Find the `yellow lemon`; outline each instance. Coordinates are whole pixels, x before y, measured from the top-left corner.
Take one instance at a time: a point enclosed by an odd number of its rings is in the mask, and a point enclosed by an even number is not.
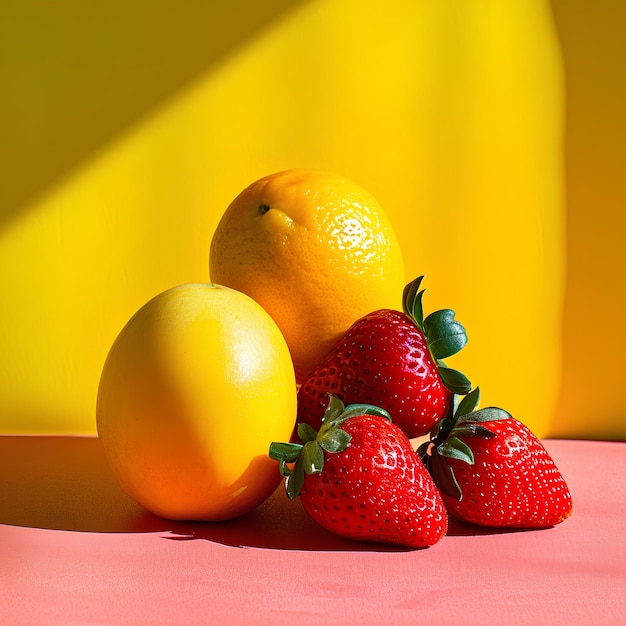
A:
[[[213,284],[188,284],[174,287],[154,297],[136,312],[121,331],[110,350],[101,375],[97,401],[97,430],[110,466],[127,493],[153,513],[169,519],[225,520],[248,512],[269,497],[281,480],[278,465],[267,456],[271,441],[286,441],[291,436],[296,414],[295,376],[288,348],[276,324],[256,302],[235,290]]]
[[[404,281],[403,258],[392,226],[382,208],[369,192],[342,176],[329,172],[301,168],[274,173],[253,183],[238,195],[224,213],[212,238],[209,261],[211,280],[246,293],[265,308],[280,328],[290,349],[298,380],[302,381],[319,363],[342,334],[360,317],[379,308],[400,308]]]

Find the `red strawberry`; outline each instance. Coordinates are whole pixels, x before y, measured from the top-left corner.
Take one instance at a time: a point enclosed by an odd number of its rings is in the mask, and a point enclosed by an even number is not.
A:
[[[445,366],[442,360],[458,352],[468,342],[464,327],[454,319],[454,311],[447,309],[435,312],[424,319],[422,308],[423,290],[419,291],[422,276],[405,286],[403,297],[403,312],[386,309],[373,312],[357,320],[335,346],[327,357],[302,385],[298,394],[298,421],[307,423],[318,430],[328,401],[328,394],[337,395],[345,404],[364,403],[381,407],[388,411],[407,437],[412,438],[428,433],[437,421],[449,413],[453,393],[466,394],[472,386],[464,375]]]
[[[420,548],[436,544],[447,532],[447,515],[439,493],[409,441],[399,428],[391,423],[388,414],[376,407],[361,405],[344,406],[340,400],[332,396],[319,433],[307,424],[300,424],[298,430],[304,445],[293,443],[273,443],[270,447],[270,457],[281,462],[281,473],[287,477],[286,488],[290,499],[300,495],[302,504],[311,518],[329,531],[354,540],[382,542]],[[286,463],[294,463],[293,470]]]
[[[435,429],[430,443],[423,444],[418,451],[440,489],[448,512],[457,519],[485,526],[496,527],[538,528],[556,525],[570,516],[572,511],[572,499],[566,482],[541,442],[526,426],[502,409],[491,407],[475,411],[479,392],[477,388],[462,400],[452,418],[442,420]]]

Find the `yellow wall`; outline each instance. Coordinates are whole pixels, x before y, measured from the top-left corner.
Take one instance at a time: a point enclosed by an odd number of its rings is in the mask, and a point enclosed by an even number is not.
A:
[[[208,247],[214,227],[228,203],[244,186],[266,173],[293,166],[324,167],[352,177],[376,195],[396,226],[409,276],[426,273],[425,309],[452,307],[467,328],[471,343],[449,363],[464,370],[483,389],[483,404],[500,404],[542,436],[625,437],[621,382],[624,333],[618,321],[624,309],[624,199],[617,168],[624,163],[623,87],[618,75],[624,50],[617,25],[625,10],[615,2],[554,1],[554,15],[547,0],[421,0],[300,0],[207,2],[113,1],[96,4],[70,0],[54,3],[10,0],[0,12],[0,432],[95,432],[94,401],[100,370],[111,342],[131,314],[155,293],[180,282],[208,280]]]
[[[566,186],[566,260],[567,268],[561,326],[563,340],[561,386],[554,417],[551,421],[550,432],[553,436],[569,436],[626,439],[626,122],[626,83],[624,79],[626,4],[621,0],[603,0],[596,2],[581,0],[554,0],[554,13],[563,55],[566,92],[564,167]]]

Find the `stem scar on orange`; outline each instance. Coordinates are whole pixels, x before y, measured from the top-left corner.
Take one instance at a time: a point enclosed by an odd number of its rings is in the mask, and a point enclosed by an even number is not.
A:
[[[296,416],[296,390],[294,370],[285,340],[270,316],[247,295],[215,284],[188,284],[174,287],[154,297],[136,312],[121,331],[110,350],[102,372],[97,399],[97,430],[110,466],[125,491],[148,510],[166,519],[225,520],[247,513],[268,498],[281,481],[277,464],[266,455],[272,441],[291,436]]]
[[[400,309],[404,282],[404,266],[401,251],[390,221],[378,203],[369,192],[347,178],[330,172],[301,168],[277,172],[254,182],[237,196],[224,213],[212,238],[209,263],[211,280],[238,290],[252,297],[269,313],[283,333],[292,355],[298,381],[302,381],[319,363],[349,326],[361,316],[381,308]]]

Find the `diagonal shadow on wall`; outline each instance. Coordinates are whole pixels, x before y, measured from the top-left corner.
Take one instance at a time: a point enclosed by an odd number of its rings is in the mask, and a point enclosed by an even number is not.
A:
[[[198,76],[216,65],[257,33],[307,0],[283,0],[211,2],[191,0],[173,3],[160,0],[111,0],[105,3],[89,3],[73,0],[52,3],[9,0],[0,7],[0,227],[79,164]]]

